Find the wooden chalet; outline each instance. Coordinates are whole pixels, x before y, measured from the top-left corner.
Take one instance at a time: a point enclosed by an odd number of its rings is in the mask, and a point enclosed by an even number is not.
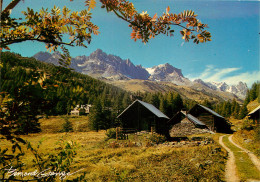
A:
[[[171,127],[176,124],[181,122],[183,118],[187,118],[191,123],[193,123],[196,128],[205,128],[211,130],[209,131],[224,133],[232,133],[231,127],[231,123],[228,122],[225,118],[214,111],[204,106],[197,104],[194,107],[187,112],[181,111],[179,112],[169,120],[168,125]]]
[[[259,118],[260,112],[260,105],[257,107],[252,111],[248,114],[249,119],[252,119],[255,123],[259,124],[260,122],[260,116]]]
[[[128,129],[134,129],[137,131],[151,131],[151,127],[153,127],[155,132],[161,134],[169,136],[169,130],[167,126],[167,122],[169,118],[154,106],[148,103],[139,100],[135,100],[132,104],[127,107],[117,118],[121,119],[121,124],[123,128]]]
[[[181,122],[184,118],[187,118],[195,127],[200,128],[207,128],[207,126],[195,117],[190,114],[189,114],[185,111],[180,111],[172,117],[168,122],[168,124],[170,127]]]
[[[93,106],[89,105],[78,105],[72,110],[71,110],[70,114],[73,115],[79,116],[80,115],[86,115],[90,113],[90,108]]]

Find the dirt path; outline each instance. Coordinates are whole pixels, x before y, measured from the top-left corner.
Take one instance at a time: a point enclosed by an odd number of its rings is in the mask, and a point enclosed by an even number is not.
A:
[[[242,151],[246,152],[249,156],[254,165],[256,166],[260,173],[260,161],[257,156],[253,154],[253,153],[246,149],[245,149],[237,144],[232,140],[233,135],[230,135],[232,136],[228,136],[230,137],[228,138],[231,143],[242,150]]]
[[[235,161],[234,153],[227,147],[225,145],[223,142],[223,137],[225,136],[220,136],[219,139],[220,146],[221,144],[228,152],[228,160],[226,166],[225,173],[225,177],[227,182],[239,182],[239,177],[238,177],[236,168]]]

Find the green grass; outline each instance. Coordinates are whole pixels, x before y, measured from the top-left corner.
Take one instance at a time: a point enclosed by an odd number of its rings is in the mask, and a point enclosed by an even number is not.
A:
[[[67,117],[70,122],[71,122],[73,127],[73,131],[78,132],[85,132],[90,131],[88,124],[89,124],[89,120],[88,116],[69,116],[65,115],[63,116],[51,116],[48,118],[44,118],[39,120],[39,121],[41,125],[42,132],[40,133],[58,133],[61,129],[62,131],[62,126],[65,121],[65,119],[63,118]]]
[[[234,133],[233,138],[234,142],[235,142],[245,148],[249,150],[259,157],[260,157],[260,137],[259,139],[260,133],[259,135],[260,129],[255,128],[254,130],[239,130],[238,132]]]
[[[224,144],[234,152],[236,167],[237,165],[238,174],[241,179],[242,180],[253,179],[260,180],[260,177],[259,172],[255,166],[250,159],[247,153],[244,152],[240,149],[231,143],[228,139],[229,135],[225,136],[224,135],[223,140]]]
[[[224,177],[226,151],[220,149],[217,143],[210,144],[206,146],[186,147],[175,148],[168,146],[152,146],[148,147],[144,145],[140,146],[130,145],[130,147],[125,145],[120,145],[117,149],[109,144],[115,140],[106,140],[105,131],[100,131],[98,132],[83,132],[61,133],[48,133],[32,134],[21,137],[32,143],[34,148],[41,139],[44,139],[39,149],[39,152],[44,154],[51,153],[55,154],[58,150],[58,146],[56,144],[61,138],[65,141],[74,141],[78,144],[77,151],[77,155],[74,159],[74,162],[71,166],[71,171],[83,170],[73,176],[81,175],[85,171],[87,181],[186,181],[190,182],[197,181],[223,181]],[[33,171],[34,169],[32,162],[33,158],[32,154],[23,147],[26,155],[22,158],[26,166],[24,171]],[[141,136],[130,136],[130,140],[125,140],[117,141],[122,143],[139,142],[146,142],[147,135]],[[0,146],[7,147],[8,143],[0,141],[1,145]]]

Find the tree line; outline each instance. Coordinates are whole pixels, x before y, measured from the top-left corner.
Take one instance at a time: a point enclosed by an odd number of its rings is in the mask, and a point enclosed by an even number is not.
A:
[[[127,92],[121,89],[85,75],[81,74],[60,66],[56,66],[38,61],[33,58],[25,58],[20,56],[20,55],[8,52],[3,52],[1,55],[2,68],[1,69],[1,103],[8,112],[1,111],[1,118],[11,121],[17,121],[16,124],[19,123],[17,129],[17,133],[26,134],[30,132],[39,132],[40,128],[37,117],[40,115],[50,116],[51,115],[61,115],[68,114],[76,105],[87,104],[99,105],[100,102],[105,119],[109,124],[105,127],[111,126],[110,119],[130,103],[130,93]]]
[[[244,102],[241,104],[238,103],[236,99],[233,99],[231,102],[230,100],[221,102],[214,105],[210,105],[209,107],[210,107],[216,111],[218,113],[227,118],[232,117],[236,119],[242,119],[246,117],[249,111],[248,112],[247,105],[252,101],[258,100],[256,101],[259,103],[260,103],[260,99],[259,95],[260,83],[258,82],[256,82],[252,84],[252,86],[247,92]]]
[[[40,126],[37,119],[39,115],[44,115],[47,117],[53,115],[64,115],[69,113],[77,105],[89,104],[93,105],[90,116],[90,120],[91,128],[95,130],[106,129],[121,124],[116,120],[116,116],[120,114],[124,109],[136,99],[139,99],[152,104],[168,116],[171,117],[181,109],[185,107],[181,96],[177,93],[172,92],[164,93],[131,93],[83,74],[78,73],[63,67],[38,61],[33,58],[26,58],[22,57],[18,54],[7,52],[3,52],[1,55],[2,68],[1,69],[1,102],[8,112],[1,112],[1,117],[11,121],[17,121],[16,134],[26,134],[40,131]]]
[[[93,105],[90,116],[90,125],[93,130],[106,129],[120,125],[120,121],[115,118],[130,104],[136,99],[140,99],[153,105],[169,117],[174,116],[179,110],[189,110],[198,102],[186,99],[184,101],[178,92],[171,92],[164,93],[159,92],[149,93],[131,93],[83,74],[78,73],[63,67],[38,61],[33,58],[26,58],[22,57],[18,54],[7,52],[3,52],[1,55],[2,66],[1,71],[1,101],[3,108],[7,108],[8,112],[1,112],[1,118],[5,117],[8,121],[14,121],[18,124],[17,133],[27,134],[33,132],[40,132],[40,126],[37,117],[40,115],[50,116],[51,115],[64,115],[69,113],[77,105],[89,104]],[[226,118],[233,117],[237,119],[241,119],[245,117],[248,112],[246,107],[249,102],[258,98],[259,101],[259,83],[254,83],[252,87],[248,92],[243,105],[241,105],[234,99],[231,101],[225,101],[214,103],[204,100],[201,104],[215,111]]]

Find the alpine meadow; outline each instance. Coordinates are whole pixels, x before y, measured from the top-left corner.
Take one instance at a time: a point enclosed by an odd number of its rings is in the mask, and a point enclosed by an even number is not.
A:
[[[178,181],[183,182],[260,181],[260,136],[259,115],[260,111],[259,52],[259,13],[260,1],[208,1],[120,0],[72,0],[68,1],[56,0],[51,1],[37,0],[0,0],[0,38],[0,167],[0,181],[7,182],[35,182],[138,181]]]

